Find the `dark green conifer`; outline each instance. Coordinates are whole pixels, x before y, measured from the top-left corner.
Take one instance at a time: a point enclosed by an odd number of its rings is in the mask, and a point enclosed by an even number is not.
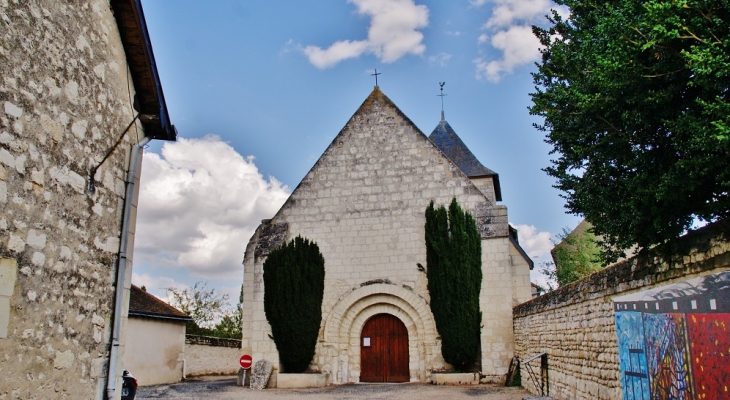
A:
[[[447,211],[444,205],[435,210],[433,200],[426,211],[425,237],[426,241],[428,290],[430,294],[430,306],[442,343],[442,354],[445,361],[459,370],[465,370],[479,360],[481,313],[479,307],[479,297],[482,279],[481,262],[481,238],[474,219],[470,214],[462,210],[454,197]]]
[[[278,350],[283,372],[298,373],[306,370],[313,358],[322,316],[321,311],[324,289],[324,280],[325,276],[324,259],[316,243],[298,236],[296,238],[272,251],[263,265],[264,295],[264,308],[267,319],[272,329],[272,336]]]

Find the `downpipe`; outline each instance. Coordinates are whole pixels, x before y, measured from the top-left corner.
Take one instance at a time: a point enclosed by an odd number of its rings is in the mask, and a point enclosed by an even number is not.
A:
[[[126,188],[122,218],[122,227],[119,253],[117,259],[117,267],[114,310],[112,325],[112,330],[111,347],[107,380],[106,392],[108,400],[112,400],[116,399],[117,375],[121,376],[117,368],[119,353],[123,303],[125,277],[127,272],[128,260],[127,248],[129,243],[132,205],[135,192],[135,178],[137,174],[137,167],[144,147],[150,140],[147,136],[137,144],[132,147],[127,175],[125,183]]]

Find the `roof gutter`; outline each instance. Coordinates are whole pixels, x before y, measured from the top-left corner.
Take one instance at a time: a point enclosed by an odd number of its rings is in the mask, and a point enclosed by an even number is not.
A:
[[[130,311],[128,312],[128,316],[143,317],[147,318],[162,319],[172,320],[185,322],[193,320],[191,319],[193,318],[188,316],[184,317],[162,314],[149,312],[137,311]]]
[[[130,238],[132,226],[132,207],[137,189],[135,183],[144,147],[151,139],[157,139],[175,141],[177,134],[175,127],[171,124],[162,88],[142,7],[141,0],[110,0],[109,4],[114,14],[127,61],[128,69],[133,81],[135,92],[135,101],[133,106],[139,114],[139,120],[144,128],[145,136],[140,142],[132,147],[126,179],[126,189],[122,217],[122,229],[117,263],[114,311],[112,324],[111,345],[106,390],[106,398],[110,400],[118,400],[117,386],[121,387],[119,365],[119,349],[121,341],[121,329],[124,307],[125,280],[132,267],[129,254]]]
[[[140,118],[145,129],[145,135],[154,139],[175,141],[178,133],[170,120],[159,74],[157,68],[150,37],[147,28],[143,10],[141,0],[110,0],[110,5],[114,13],[134,85],[136,94],[134,107],[140,114]]]

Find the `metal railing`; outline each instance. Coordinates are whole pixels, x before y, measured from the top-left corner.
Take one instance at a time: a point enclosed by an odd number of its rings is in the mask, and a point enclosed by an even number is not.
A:
[[[537,390],[539,388],[541,396],[549,396],[549,387],[548,364],[548,357],[547,353],[540,353],[520,363],[521,369],[528,372],[527,374]],[[539,380],[537,374],[530,363],[539,358],[540,360]]]

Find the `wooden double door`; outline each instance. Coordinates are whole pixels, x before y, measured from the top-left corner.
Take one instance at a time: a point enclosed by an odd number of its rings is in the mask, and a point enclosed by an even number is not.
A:
[[[388,314],[377,314],[369,319],[364,325],[361,336],[361,365],[360,382],[408,382],[410,377],[408,365],[409,357],[408,334],[406,326],[395,316]]]

